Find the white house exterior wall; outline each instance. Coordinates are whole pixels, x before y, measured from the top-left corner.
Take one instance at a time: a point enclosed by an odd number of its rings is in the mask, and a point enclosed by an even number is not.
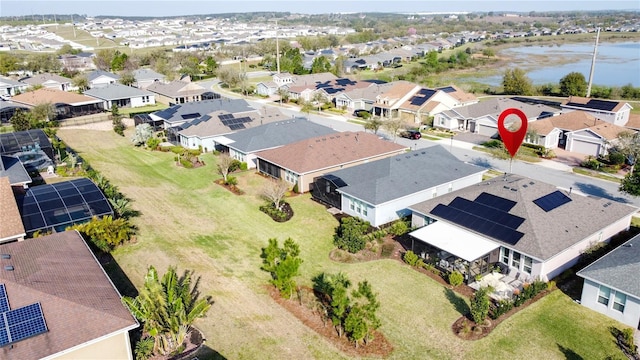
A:
[[[613,300],[615,289],[611,289],[611,291],[608,305],[603,304],[598,302],[598,298],[600,286],[601,285],[588,279],[584,279],[584,283],[581,298],[581,304],[592,310],[596,311],[609,317],[633,328],[638,328],[640,321],[640,299],[627,294],[623,312],[613,309]]]
[[[116,83],[116,80],[112,78],[104,76],[100,76],[95,79],[91,81],[91,87],[96,87],[105,86],[109,84],[112,84]]]
[[[143,96],[135,97],[131,98],[131,106],[132,108],[141,107],[149,105],[155,105],[155,96],[153,95],[145,95],[148,96],[148,101],[146,102],[143,101]]]
[[[541,271],[539,275],[544,279],[552,279],[560,274],[565,270],[574,265],[583,251],[595,244],[603,241],[608,242],[612,236],[629,228],[631,219],[631,215],[630,215],[601,230],[601,231],[586,238],[567,249],[544,262]]]
[[[449,118],[449,117],[443,114],[436,114],[434,117],[434,126],[440,128],[448,129],[450,130],[454,130],[458,128],[458,120],[456,119]]]
[[[567,142],[566,147],[567,151],[583,153],[589,155],[597,156],[604,152],[603,143],[603,139],[596,135],[588,131],[582,131],[578,132],[567,133]]]

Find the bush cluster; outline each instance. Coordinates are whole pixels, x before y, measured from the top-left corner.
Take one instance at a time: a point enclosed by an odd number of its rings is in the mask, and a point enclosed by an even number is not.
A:
[[[457,271],[453,271],[448,274],[448,280],[449,284],[455,287],[456,287],[462,284],[464,280],[464,278],[463,274]]]
[[[259,210],[265,213],[274,219],[274,220],[282,222],[287,220],[287,214],[284,212],[274,207],[273,203],[270,203],[259,207]]]

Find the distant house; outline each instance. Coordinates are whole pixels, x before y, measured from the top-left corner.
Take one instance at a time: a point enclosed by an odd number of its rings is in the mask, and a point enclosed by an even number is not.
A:
[[[62,64],[62,67],[68,70],[73,71],[85,71],[95,69],[96,67],[93,61],[95,54],[86,52],[82,52],[77,54],[65,54],[60,56],[59,59]]]
[[[71,90],[71,79],[55,74],[47,73],[43,73],[20,79],[20,82],[26,83],[30,86],[41,86],[48,89],[55,89],[65,91]]]
[[[234,133],[222,136],[226,141],[226,147],[231,157],[240,161],[248,164],[248,168],[256,168],[256,158],[255,153],[264,150],[275,148],[306,139],[336,133],[336,131],[328,127],[314,123],[304,118],[293,118],[280,121],[267,123]]]
[[[349,114],[357,110],[366,110],[371,111],[375,102],[377,97],[387,91],[394,83],[383,83],[381,84],[377,84],[364,88],[358,88],[342,92],[336,95],[334,100],[336,107],[346,109]]]
[[[609,123],[620,126],[625,126],[629,119],[629,117],[632,106],[625,102],[609,100],[603,100],[571,96],[567,101],[561,104],[562,110],[564,112],[579,110],[591,113],[595,117]]]
[[[259,95],[264,96],[268,96],[273,95],[278,93],[279,86],[274,82],[272,81],[267,81],[265,82],[259,82],[256,86],[256,93]]]
[[[203,100],[203,95],[209,91],[196,83],[178,80],[169,83],[155,82],[146,87],[147,90],[157,94],[156,98],[158,102],[170,105],[182,104],[190,102],[194,102]]]
[[[552,185],[517,175],[509,175],[488,180],[473,186],[466,187],[411,206],[413,227],[418,229],[409,234],[427,249],[434,249],[433,255],[443,251],[449,255],[435,255],[451,263],[459,258],[466,267],[471,282],[475,276],[488,273],[494,265],[499,265],[516,278],[550,280],[575,264],[584,250],[600,242],[606,242],[613,236],[629,228],[631,218],[639,209],[607,199],[585,196],[558,189]]]
[[[572,111],[560,115],[547,118],[529,123],[528,135],[526,142],[544,146],[549,149],[562,148],[568,151],[594,156],[606,155],[612,142],[614,142],[619,133],[626,131],[632,131],[623,127],[612,124],[596,118],[588,112],[580,111]]]
[[[458,107],[445,111],[439,113],[435,115],[433,125],[434,127],[457,131],[467,131],[490,137],[496,136],[498,132],[497,124],[499,116],[505,109],[512,108],[516,108],[522,110],[527,117],[528,123],[558,114],[559,110],[550,106],[539,104],[533,105],[507,98],[492,98],[485,101],[465,106]]]
[[[28,107],[21,104],[15,103],[12,101],[7,101],[0,99],[0,123],[9,123],[14,114],[16,110],[28,111],[29,109]]]
[[[0,77],[0,96],[13,96],[26,91],[29,86],[29,84],[14,80],[8,78]]]
[[[477,166],[464,163],[440,146],[435,146],[424,149],[381,159],[328,173],[315,179],[312,194],[313,198],[326,203],[349,215],[361,218],[375,226],[380,226],[411,214],[409,206],[464,187],[479,183],[485,170]]]
[[[584,279],[581,300],[581,304],[633,328],[637,329],[640,325],[640,282],[637,277],[640,272],[640,234],[578,272],[578,276]]]
[[[272,78],[274,83],[279,87],[292,83],[293,83],[293,75],[287,72],[282,72],[284,73],[278,73],[273,75]]]
[[[129,332],[140,325],[121,301],[121,296],[79,233],[75,231],[66,231],[27,240],[0,245],[3,256],[0,260],[0,315],[8,326],[3,327],[3,335],[0,339],[0,359],[87,359],[99,357],[106,359],[132,359]],[[23,323],[16,323],[15,319],[20,313]]]
[[[108,85],[117,83],[120,77],[117,75],[110,72],[105,71],[101,70],[95,70],[87,73],[87,79],[89,83],[89,88],[94,88]]]
[[[149,105],[155,105],[155,94],[151,92],[133,87],[115,83],[93,88],[85,91],[84,94],[98,99],[103,100],[103,109],[110,109],[114,103],[119,107],[124,108],[132,108],[141,107]]]
[[[222,111],[233,114],[240,113],[244,113],[257,112],[257,110],[250,106],[246,100],[242,99],[235,99],[223,98],[225,99],[208,100],[196,102],[191,102],[174,105],[168,108],[151,113],[150,116],[155,120],[160,120],[164,121],[164,128],[167,129],[181,125],[192,120],[215,112]]]
[[[406,152],[406,147],[384,140],[373,134],[362,132],[343,132],[303,140],[280,147],[256,153],[259,172],[277,179],[283,179],[293,186],[297,186],[300,193],[313,190],[313,180],[317,177],[342,168],[353,166],[366,162]]]
[[[57,119],[64,119],[79,116],[104,112],[103,101],[89,96],[78,94],[74,92],[70,92],[47,88],[42,88],[37,90],[27,92],[13,97],[12,101],[19,104],[26,105],[29,109],[41,104],[52,104],[56,107]]]
[[[164,83],[166,82],[166,76],[155,71],[151,69],[137,69],[132,72],[136,83],[132,84],[138,88],[145,89],[152,84],[157,82]]]

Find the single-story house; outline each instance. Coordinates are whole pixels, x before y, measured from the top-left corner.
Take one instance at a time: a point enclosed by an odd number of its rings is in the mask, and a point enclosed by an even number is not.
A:
[[[256,92],[258,95],[265,96],[270,96],[278,93],[279,87],[275,82],[271,81],[266,81],[264,82],[259,82],[256,86]]]
[[[231,157],[242,162],[247,163],[248,168],[256,168],[256,157],[255,153],[265,150],[275,148],[306,139],[333,134],[337,132],[330,128],[310,121],[305,118],[292,118],[290,119],[267,123],[234,133],[227,135],[220,136],[222,142],[226,143],[226,147]]]
[[[578,272],[578,276],[584,279],[581,298],[581,304],[591,309],[610,317],[635,329],[640,328],[640,281],[637,280],[640,273],[640,235],[638,235],[623,244],[588,266]]]
[[[298,187],[298,192],[302,193],[313,190],[313,180],[317,177],[333,171],[405,152],[407,147],[381,139],[376,135],[364,132],[343,132],[303,140],[273,149],[266,150],[256,153],[258,169],[260,173],[279,179],[283,179],[291,184]]]
[[[323,99],[326,101],[333,101],[336,96],[343,92],[356,89],[363,89],[377,85],[371,81],[357,81],[344,78],[335,79],[326,81],[298,85],[295,83],[287,88],[290,99],[301,99],[305,101],[311,101],[317,98]]]
[[[167,129],[181,125],[193,119],[199,118],[205,115],[220,111],[231,114],[257,112],[245,99],[237,99],[223,98],[221,99],[200,101],[196,102],[190,102],[171,106],[168,108],[151,113],[150,116],[153,120],[159,121],[160,120],[164,121],[164,128]]]
[[[0,245],[0,250],[3,255],[0,262],[0,316],[5,320],[0,327],[4,336],[0,337],[0,359],[86,359],[98,357],[102,359],[133,359],[129,333],[140,325],[121,301],[121,296],[78,231],[66,231],[32,239]],[[21,314],[22,323],[13,322]]]
[[[14,114],[16,110],[27,111],[30,109],[23,105],[15,103],[12,101],[7,101],[0,99],[0,123],[9,123]]]
[[[73,71],[84,71],[94,69],[96,68],[94,61],[95,54],[86,52],[81,52],[77,54],[64,54],[59,56],[59,59],[62,64],[63,68]]]
[[[373,109],[373,114],[388,118],[393,118],[398,116],[398,107],[412,97],[422,89],[419,85],[406,81],[402,80],[392,82],[392,86],[388,88],[385,92],[376,96],[376,100],[372,107]]]
[[[147,86],[146,90],[150,91],[157,94],[156,98],[158,102],[170,105],[182,104],[191,102],[195,102],[203,100],[202,95],[208,92],[207,89],[196,83],[179,80],[177,80],[167,83],[155,82]]]
[[[389,88],[393,86],[393,83],[383,83],[381,84],[377,84],[364,88],[358,88],[342,92],[336,95],[334,100],[336,107],[346,109],[349,114],[357,110],[364,110],[371,111],[378,96],[386,92]]]
[[[145,89],[152,84],[157,82],[164,83],[166,82],[166,76],[155,71],[151,69],[137,69],[132,72],[135,79],[135,83],[133,85],[141,89]]]
[[[29,186],[27,185],[33,182],[28,172],[24,166],[16,156],[0,155],[0,177],[5,177],[9,179],[11,186],[21,186],[19,187]]]
[[[102,100],[104,109],[111,109],[112,105],[115,104],[121,108],[129,107],[132,108],[141,107],[149,105],[155,105],[155,94],[151,92],[137,88],[116,83],[103,86],[97,87],[84,91],[84,95],[87,95]]]
[[[328,173],[314,179],[312,197],[340,210],[344,213],[366,220],[374,226],[380,226],[395,220],[411,215],[409,206],[461,188],[481,182],[485,169],[460,161],[440,145],[373,161]]]
[[[13,96],[26,91],[29,86],[29,84],[4,77],[0,77],[0,96]]]
[[[473,95],[467,93],[452,85],[434,89],[422,88],[402,103],[396,104],[397,114],[403,121],[419,124],[427,120],[429,117],[441,112],[454,108],[478,103],[478,99]]]
[[[37,74],[27,77],[20,79],[19,81],[27,84],[30,86],[40,85],[44,88],[51,89],[55,89],[65,91],[71,90],[71,79],[56,74],[46,73]]]
[[[579,110],[589,112],[595,117],[609,123],[620,126],[625,126],[628,121],[632,106],[628,103],[622,101],[595,99],[574,96],[570,96],[569,99],[561,104],[562,110],[564,112]]]
[[[95,70],[87,73],[87,78],[90,88],[94,88],[108,85],[109,84],[113,84],[117,83],[120,77],[116,74],[102,70]]]
[[[476,185],[463,188],[411,206],[413,227],[418,228],[410,234],[415,240],[428,248],[444,251],[448,255],[439,255],[466,261],[469,271],[468,281],[472,281],[475,276],[487,273],[496,265],[501,264],[517,277],[538,278],[546,281],[555,277],[575,264],[583,251],[600,242],[606,242],[613,236],[629,228],[631,219],[638,209],[612,200],[582,195],[559,189],[552,185],[517,175],[506,175],[485,181]]]
[[[556,108],[541,104],[532,105],[508,98],[491,98],[491,99],[473,104],[454,108],[436,114],[434,118],[433,126],[439,128],[456,131],[467,131],[490,137],[495,137],[498,133],[498,128],[497,124],[499,116],[503,111],[509,108],[516,108],[522,110],[527,117],[528,123],[558,114],[560,111]]]
[[[18,159],[25,168],[30,171],[35,171],[46,168],[54,164],[54,154],[52,145],[49,139],[42,129],[33,129],[29,130],[0,134],[0,155],[8,156],[12,156]]]
[[[232,113],[225,110],[216,111],[200,117],[196,118],[176,127],[170,128],[167,132],[173,140],[171,133],[176,132],[179,139],[179,143],[185,148],[196,149],[201,148],[205,151],[214,150],[224,151],[229,141],[226,136],[237,132],[241,132],[254,127],[273,122],[283,121],[291,118],[282,113],[279,109],[265,107],[258,111],[254,110]]]
[[[12,100],[13,102],[25,105],[31,108],[41,104],[45,104],[49,103],[55,106],[57,115],[57,119],[62,119],[104,112],[102,100],[88,96],[71,92],[48,88],[42,88],[37,90],[27,92],[13,97]]]
[[[24,240],[26,234],[13,192],[11,181],[7,175],[0,174],[0,213],[2,213],[2,221],[0,221],[0,243]]]
[[[615,140],[619,133],[630,130],[596,118],[588,112],[580,111],[571,111],[560,115],[546,118],[529,123],[528,135],[525,142],[544,146],[549,149],[562,148],[568,151],[595,156],[604,155],[608,152],[611,142]]]

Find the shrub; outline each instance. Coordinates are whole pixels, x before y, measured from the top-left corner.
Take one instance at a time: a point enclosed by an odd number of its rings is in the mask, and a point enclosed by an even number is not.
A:
[[[602,165],[595,157],[591,156],[587,156],[581,163],[580,166],[588,169],[599,170]]]
[[[417,255],[412,251],[410,250],[404,253],[403,259],[408,265],[412,266],[416,266],[417,263],[419,259],[418,255]]]
[[[193,168],[193,164],[189,159],[181,158],[180,159],[180,164],[185,168]]]
[[[473,320],[476,324],[482,324],[485,320],[488,315],[489,311],[490,303],[488,295],[489,289],[486,287],[482,287],[475,293],[471,300],[470,309]]]
[[[453,271],[448,274],[448,280],[449,284],[455,287],[456,287],[462,284],[464,280],[464,276],[459,272],[457,271]]]
[[[384,257],[391,257],[395,248],[394,244],[384,244],[382,245],[381,256]]]
[[[169,151],[174,152],[172,153],[177,154],[179,155],[183,153],[184,152],[184,148],[180,146],[173,146],[169,148]]]
[[[158,147],[161,142],[162,141],[158,138],[157,137],[155,138],[152,137],[147,140],[146,143],[147,148],[154,150]]]
[[[292,191],[292,192],[297,193],[299,192],[298,186],[297,182],[296,184],[294,184]]]
[[[229,171],[230,173],[241,169],[241,163],[239,160],[233,159],[235,160],[232,160],[229,166]]]
[[[512,301],[510,300],[501,300],[496,304],[491,305],[490,317],[495,320],[512,309],[514,305]]]
[[[341,224],[336,229],[334,237],[334,244],[340,249],[349,251],[351,253],[355,253],[365,248],[365,239],[364,235],[370,226],[369,222],[364,221],[358,218],[352,217],[346,217],[341,220]]]
[[[232,176],[228,176],[226,181],[225,184],[231,186],[236,186],[238,183],[237,178]]]
[[[408,224],[403,220],[399,220],[395,222],[389,227],[389,233],[390,233],[395,236],[399,236],[403,235],[408,232],[409,228]]]
[[[482,145],[488,148],[502,148],[503,146],[501,141],[497,140],[490,140],[488,141],[483,143]]]
[[[625,155],[619,152],[613,152],[609,154],[608,157],[609,162],[613,165],[621,165],[625,163]]]
[[[622,332],[622,337],[624,344],[624,345],[628,347],[632,355],[636,355],[637,353],[637,346],[635,345],[634,338],[634,333],[633,329],[629,328],[625,328]]]
[[[248,169],[248,164],[245,162],[241,162],[240,166],[240,170],[243,171],[249,170]]]

